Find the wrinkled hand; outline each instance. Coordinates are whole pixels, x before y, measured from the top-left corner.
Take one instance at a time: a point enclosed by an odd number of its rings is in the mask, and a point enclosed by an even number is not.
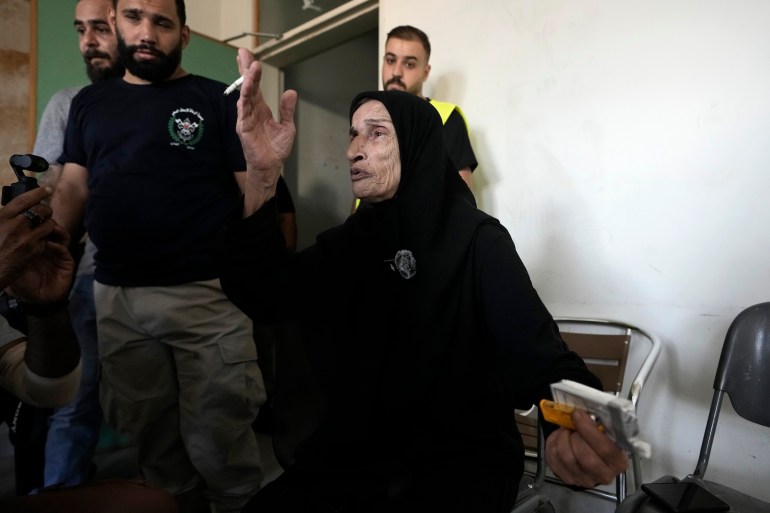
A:
[[[593,488],[600,484],[607,484],[613,481],[618,474],[626,470],[628,463],[627,454],[610,440],[604,433],[598,430],[594,421],[584,411],[576,410],[572,415],[576,430],[560,428],[549,436],[546,442],[546,460],[552,471],[565,483],[586,488]]]
[[[66,231],[50,218],[52,212],[49,206],[40,203],[51,195],[51,188],[36,188],[17,197],[0,210],[0,287],[5,288],[10,286],[14,294],[26,301],[39,303],[57,300],[65,296],[69,288],[74,270],[74,263],[68,249],[69,237]],[[45,220],[36,226],[23,213],[29,209]]]
[[[261,66],[247,49],[240,48],[237,57],[239,71],[244,78],[240,91],[236,129],[241,141],[247,166],[247,187],[246,192],[247,202],[254,201],[260,204],[273,196],[281,167],[291,151],[296,132],[293,118],[298,95],[292,90],[285,91],[281,96],[278,121],[276,121],[259,88],[262,72]]]

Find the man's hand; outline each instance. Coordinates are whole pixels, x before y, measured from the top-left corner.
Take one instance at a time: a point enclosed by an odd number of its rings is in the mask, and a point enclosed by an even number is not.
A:
[[[23,301],[30,303],[44,303],[56,301],[65,298],[72,282],[75,267],[73,259],[68,248],[68,237],[64,229],[56,225],[53,232],[61,241],[48,240],[43,251],[10,286],[14,295]]]
[[[241,48],[238,53],[238,63],[239,71],[244,78],[238,103],[238,117],[236,129],[241,141],[247,166],[245,216],[254,212],[266,201],[275,195],[275,189],[282,165],[291,152],[296,132],[293,118],[298,95],[292,90],[285,91],[281,97],[278,122],[274,120],[272,112],[265,102],[259,87],[262,71],[260,63],[255,61],[253,56],[248,50]]]
[[[560,428],[549,436],[546,442],[546,460],[552,471],[565,483],[586,488],[593,488],[598,485],[611,483],[618,474],[626,470],[628,463],[627,454],[598,429],[595,423],[588,414],[580,410],[575,410],[572,415],[576,430]]]
[[[4,288],[10,285],[14,294],[24,301],[40,303],[58,300],[65,296],[70,285],[74,269],[74,263],[67,247],[69,237],[65,230],[50,219],[52,208],[40,203],[51,195],[51,188],[36,188],[17,197],[0,210],[0,286]]]

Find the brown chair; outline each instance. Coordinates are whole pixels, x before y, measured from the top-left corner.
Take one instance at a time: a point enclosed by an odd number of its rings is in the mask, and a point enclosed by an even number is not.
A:
[[[588,367],[600,380],[605,391],[620,396],[628,356],[632,333],[632,329],[628,328],[622,333],[617,334],[603,333],[584,333],[561,331],[562,337],[572,351],[580,355]]]
[[[601,381],[605,391],[627,397],[636,407],[644,385],[660,352],[660,341],[654,334],[625,322],[601,319],[556,318],[563,338],[569,347],[583,358],[589,368]],[[525,455],[529,461],[528,471],[519,487],[520,503],[538,495],[543,482],[562,484],[556,477],[547,474],[543,451],[542,431],[538,424],[538,411],[534,407],[528,412],[517,412],[517,422],[525,447]],[[615,493],[599,488],[585,491],[602,498],[620,503],[628,493],[627,473],[622,473],[616,480]],[[637,490],[641,483],[641,469],[638,457],[634,454],[632,461],[633,490]],[[520,509],[518,503],[515,512],[533,511],[530,507]],[[628,369],[637,369],[632,376]]]

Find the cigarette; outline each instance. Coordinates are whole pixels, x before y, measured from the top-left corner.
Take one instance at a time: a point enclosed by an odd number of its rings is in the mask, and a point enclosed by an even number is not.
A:
[[[241,76],[225,89],[224,94],[224,95],[228,95],[234,91],[234,90],[239,89],[242,84],[244,80],[244,76]]]

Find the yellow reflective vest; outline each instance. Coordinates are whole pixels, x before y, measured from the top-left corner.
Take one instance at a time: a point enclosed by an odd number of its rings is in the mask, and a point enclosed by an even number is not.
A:
[[[446,102],[430,99],[431,104],[439,113],[442,120],[442,124],[446,124],[447,121],[452,112],[455,110],[459,113],[465,123],[466,129],[469,131],[467,120],[464,115],[464,114],[459,106]]]

